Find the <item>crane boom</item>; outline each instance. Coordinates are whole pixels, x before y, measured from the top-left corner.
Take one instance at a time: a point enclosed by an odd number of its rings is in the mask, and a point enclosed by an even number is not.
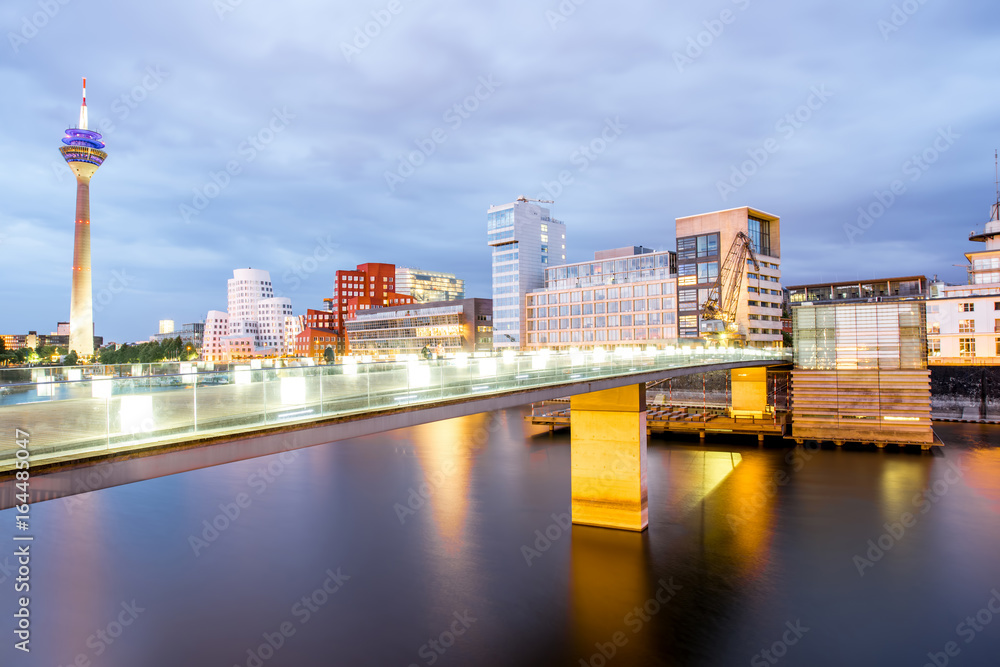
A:
[[[743,277],[748,258],[757,271],[761,270],[755,254],[753,240],[743,231],[736,234],[727,256],[720,270],[718,282],[710,290],[707,298],[702,307],[703,333],[721,333],[726,331],[735,332],[737,312]],[[711,325],[712,320],[718,322],[716,326]]]

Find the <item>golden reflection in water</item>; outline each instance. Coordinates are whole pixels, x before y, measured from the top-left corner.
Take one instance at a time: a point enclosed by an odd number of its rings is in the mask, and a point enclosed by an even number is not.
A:
[[[615,654],[614,659],[625,664],[639,664],[627,659],[631,655],[642,654],[651,640],[650,632],[636,632],[637,623],[642,619],[634,613],[636,607],[642,607],[655,591],[656,585],[649,580],[647,545],[648,534],[628,531],[581,526],[572,526],[571,578],[572,638],[575,656],[587,663],[595,653],[600,655],[600,648],[595,643],[605,644],[605,654],[613,648]],[[624,646],[614,644],[616,632],[621,632]]]
[[[882,455],[878,488],[880,493],[879,504],[885,521],[898,521],[902,514],[907,512],[914,513],[917,506],[912,500],[932,483],[930,475],[932,458],[928,457],[915,458],[888,453],[888,456]],[[873,461],[867,461],[868,465],[877,466]]]
[[[1000,514],[1000,462],[1000,450],[994,449],[969,450],[963,463],[968,466],[964,481],[978,496],[984,500],[993,512]]]
[[[754,576],[760,573],[766,564],[770,541],[773,532],[774,504],[780,489],[778,471],[765,456],[752,455],[744,457],[738,467],[715,487],[703,502],[703,549],[709,553],[728,554],[727,566],[739,570],[732,575]]]
[[[571,572],[573,619],[573,641],[576,657],[592,664],[602,664],[596,657],[614,649],[614,659],[623,664],[641,664],[644,657],[654,653],[658,635],[652,629],[665,621],[650,610],[663,610],[656,598],[658,591],[665,599],[670,582],[652,581],[649,573],[648,532],[637,533],[574,525],[572,533]],[[657,523],[656,513],[666,513],[671,521],[682,522],[695,510],[702,508],[709,496],[745,465],[743,457],[737,452],[681,450],[669,450],[659,458],[665,471],[666,501],[662,506],[650,507],[652,524]],[[615,634],[620,632],[619,643],[615,644]]]
[[[418,453],[418,461],[422,468],[424,485],[417,492],[429,491],[429,505],[440,540],[447,555],[456,556],[461,552],[465,536],[471,466],[473,462],[473,451],[481,446],[487,439],[488,414],[477,414],[472,416],[429,423],[412,429],[411,434]]]
[[[741,453],[734,452],[683,450],[669,450],[662,458],[665,468],[668,491],[668,506],[671,511],[688,511],[707,497],[742,461]]]

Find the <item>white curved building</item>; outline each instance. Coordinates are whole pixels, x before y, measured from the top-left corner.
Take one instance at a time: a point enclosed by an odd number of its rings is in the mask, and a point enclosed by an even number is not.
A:
[[[292,353],[292,347],[289,343],[289,321],[292,317],[292,303],[288,297],[275,297],[269,271],[247,268],[234,270],[234,277],[228,280],[228,312],[210,311],[207,316],[202,355],[206,361],[229,361],[235,358],[270,356],[284,356]]]

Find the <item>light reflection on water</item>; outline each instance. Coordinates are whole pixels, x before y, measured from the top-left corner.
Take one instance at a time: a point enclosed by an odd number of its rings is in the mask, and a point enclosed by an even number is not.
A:
[[[524,423],[522,411],[512,410],[447,421],[143,482],[39,504],[33,508],[32,610],[36,641],[30,662],[16,662],[9,639],[0,644],[0,664],[65,665],[84,654],[95,666],[247,665],[264,636],[288,621],[295,632],[264,665],[427,665],[438,665],[600,664],[599,655],[615,652],[608,664],[718,665],[745,664],[782,637],[786,622],[800,621],[811,630],[781,660],[786,665],[919,665],[955,637],[956,623],[982,608],[1000,582],[1000,451],[993,444],[999,431],[961,423],[937,429],[950,447],[939,456],[860,451],[760,449],[753,440],[649,441],[649,530],[640,534],[587,527],[560,528],[560,516],[569,511],[569,435],[542,433]],[[1000,622],[962,646],[962,664],[993,664],[1000,653]],[[98,655],[92,637],[133,600],[145,611]],[[294,605],[323,585],[328,568],[351,577],[303,622]],[[917,521],[860,574],[857,562],[907,512]],[[0,511],[1,538],[9,540],[14,514]],[[668,603],[652,602],[665,583],[678,588]],[[922,514],[922,491],[943,490]],[[945,474],[966,467],[958,483],[942,486]],[[224,517],[240,497],[246,501],[237,518]],[[11,595],[4,595],[0,613],[13,613]],[[474,622],[455,627],[457,614]]]

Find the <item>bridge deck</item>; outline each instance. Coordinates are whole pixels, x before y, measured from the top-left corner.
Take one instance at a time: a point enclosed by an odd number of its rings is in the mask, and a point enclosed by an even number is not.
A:
[[[91,378],[42,387],[49,398],[38,396],[39,386],[17,386],[29,401],[0,407],[3,424],[29,432],[32,469],[45,464],[68,463],[225,441],[244,440],[320,426],[329,427],[314,436],[293,438],[302,446],[442,419],[677,375],[747,366],[786,363],[782,351],[693,347],[617,354],[600,352],[472,358],[387,364],[383,363],[196,373],[175,376],[178,386],[164,386],[165,377]],[[13,470],[16,445],[12,438],[0,442],[0,472]],[[244,448],[248,456],[229,453],[239,459],[289,448],[286,444]]]

